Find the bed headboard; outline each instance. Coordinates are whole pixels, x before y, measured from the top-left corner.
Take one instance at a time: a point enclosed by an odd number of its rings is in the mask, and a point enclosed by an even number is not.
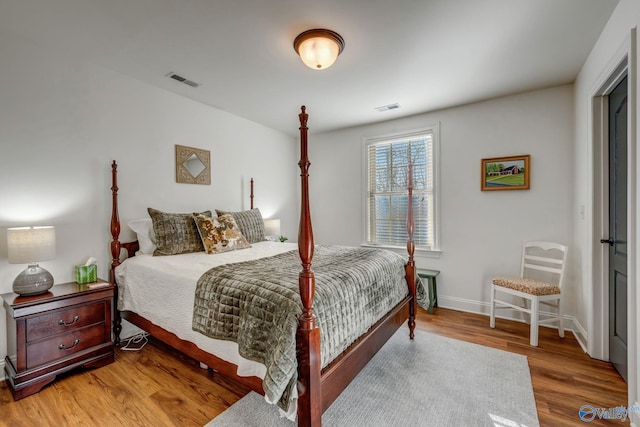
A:
[[[133,257],[139,249],[139,243],[137,240],[129,242],[121,242],[119,238],[121,227],[118,210],[118,198],[117,171],[117,163],[114,159],[111,166],[112,170],[112,184],[111,188],[112,194],[112,208],[110,226],[110,230],[112,238],[110,245],[111,259],[112,257],[109,282],[115,284],[115,269],[120,263],[120,258],[123,248],[126,252],[127,257]],[[250,208],[254,209],[254,178],[250,178]]]

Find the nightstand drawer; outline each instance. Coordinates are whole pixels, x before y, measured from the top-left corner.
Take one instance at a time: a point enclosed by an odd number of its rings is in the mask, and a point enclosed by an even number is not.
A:
[[[26,353],[27,370],[43,364],[72,355],[80,351],[105,343],[105,323],[75,330],[71,332],[33,343],[27,344]]]
[[[63,333],[89,325],[105,321],[105,313],[104,302],[102,301],[97,303],[68,309],[27,319],[26,324],[26,334],[27,342],[31,342],[38,339]]]

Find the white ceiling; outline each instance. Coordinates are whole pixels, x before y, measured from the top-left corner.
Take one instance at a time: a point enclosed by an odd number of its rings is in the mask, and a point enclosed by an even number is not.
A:
[[[422,113],[509,94],[573,82],[573,81],[619,0],[139,0],[0,0],[0,29],[102,65],[110,69],[292,135],[297,135],[299,105],[308,105],[310,132],[319,132]],[[345,38],[345,50],[331,69],[317,71],[305,67],[292,49],[293,40],[301,31],[319,27],[334,30]],[[194,89],[164,76],[173,71],[202,85]],[[373,108],[399,102],[400,109],[379,113]]]

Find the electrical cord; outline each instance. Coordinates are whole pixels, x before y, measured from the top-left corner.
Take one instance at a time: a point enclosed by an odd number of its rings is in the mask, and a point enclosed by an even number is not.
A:
[[[148,342],[148,338],[147,338],[149,334],[146,332],[142,332],[131,337],[125,340],[126,344],[120,347],[121,350],[130,351],[140,351]]]

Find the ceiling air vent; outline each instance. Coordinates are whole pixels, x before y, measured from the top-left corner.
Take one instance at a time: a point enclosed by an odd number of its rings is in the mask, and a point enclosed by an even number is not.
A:
[[[384,105],[386,106],[375,107],[375,110],[379,112],[382,112],[396,109],[400,108],[399,104],[397,103],[393,103],[395,104]]]
[[[195,88],[201,85],[197,83],[184,77],[172,72],[168,73],[166,76],[177,81]]]

